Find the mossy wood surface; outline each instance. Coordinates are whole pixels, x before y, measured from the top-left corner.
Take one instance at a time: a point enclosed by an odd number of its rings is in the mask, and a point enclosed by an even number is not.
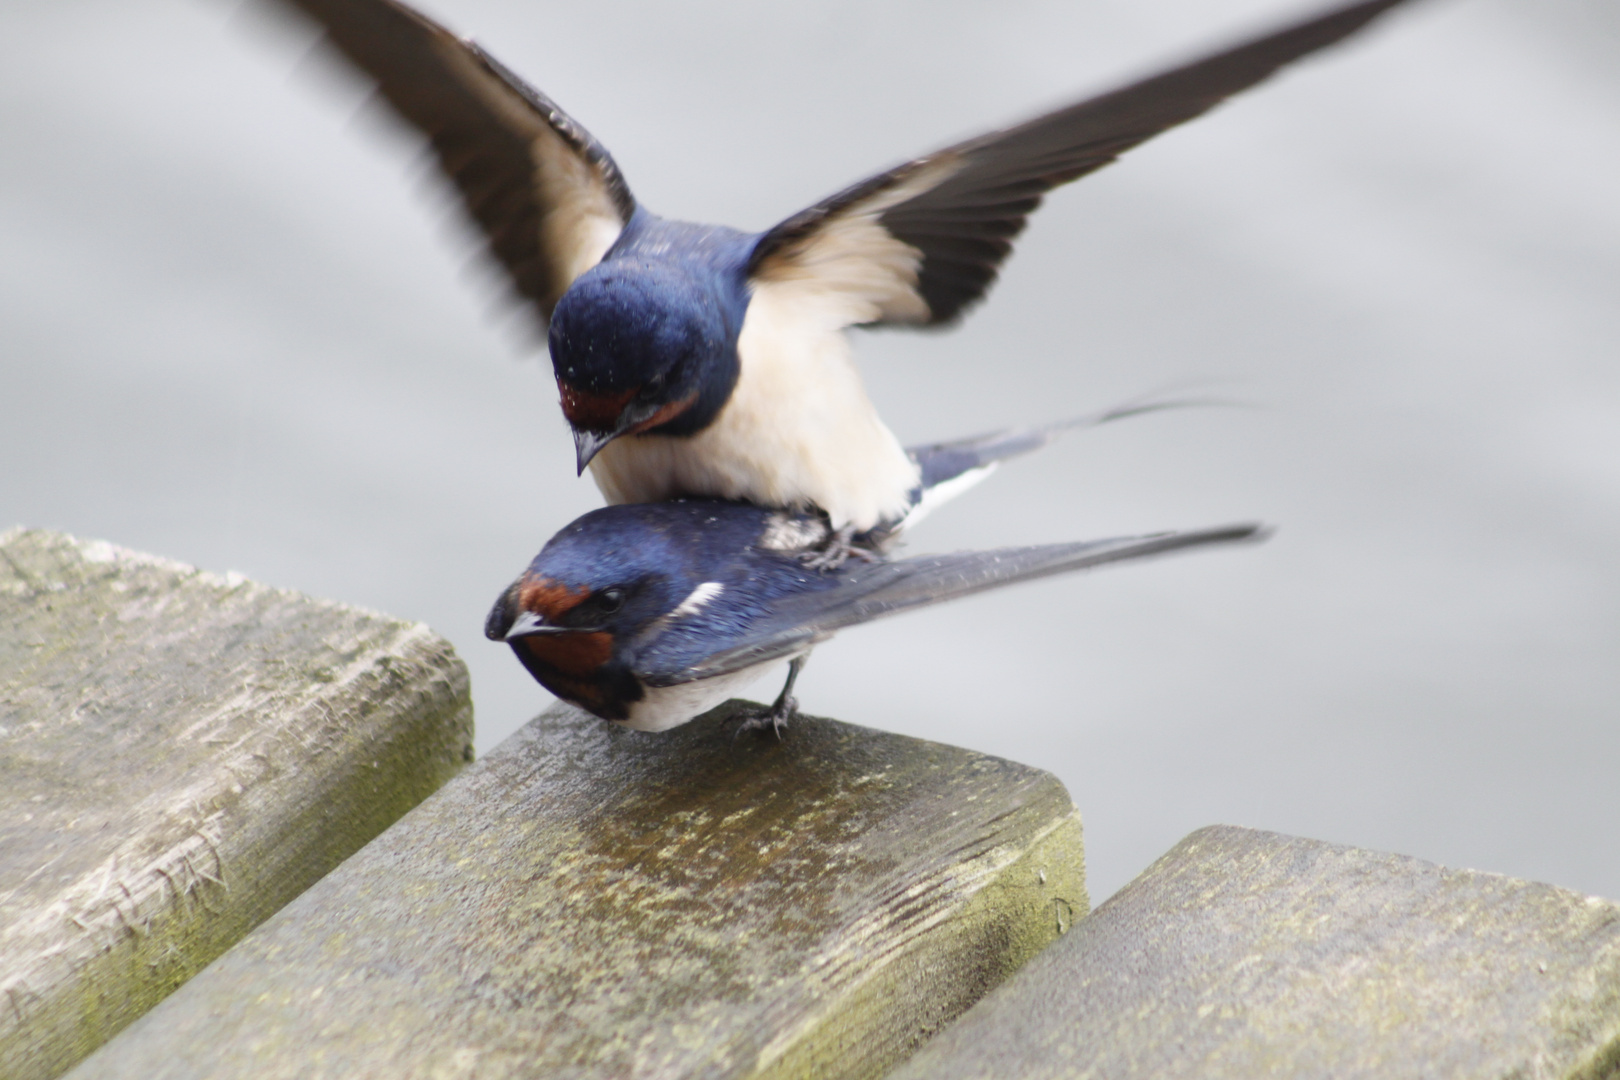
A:
[[[1195,832],[891,1075],[890,1080],[1035,1080],[1039,1078],[1347,1078],[1593,1078],[1620,1075],[1620,905],[1549,886],[1390,855],[1228,826]]]
[[[473,732],[466,671],[447,643],[425,628],[52,532],[13,530],[0,537],[0,1077],[33,1080],[56,1076],[136,1018],[450,777],[463,763]]]
[[[75,1078],[212,1078],[875,1077],[1036,953],[1086,911],[1079,819],[1064,788],[1048,773],[963,750],[809,717],[794,722],[782,740],[750,734],[732,743],[724,709],[667,734],[626,731],[562,706],[535,720],[285,909],[81,1067]]]

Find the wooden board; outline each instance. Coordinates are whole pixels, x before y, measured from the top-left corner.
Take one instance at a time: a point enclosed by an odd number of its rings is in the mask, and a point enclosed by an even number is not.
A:
[[[733,744],[723,711],[664,734],[625,731],[563,706],[540,717],[431,798],[86,1063],[76,1077],[126,1078],[703,1077],[875,1077],[1044,947],[1086,910],[1079,819],[1064,788],[1048,773],[968,751],[819,719],[796,720],[782,740],[751,734]]]
[[[1620,1075],[1620,905],[1545,885],[1309,840],[1229,827],[1195,832],[893,1074],[891,1080],[1041,1080],[1076,1077],[1235,1080],[1257,1077],[1385,1078],[1593,1078]]]
[[[13,1080],[54,1077],[141,1014],[458,771],[470,754],[472,719],[466,671],[447,643],[423,627],[59,534],[14,530],[0,535],[0,924],[0,1076]]]

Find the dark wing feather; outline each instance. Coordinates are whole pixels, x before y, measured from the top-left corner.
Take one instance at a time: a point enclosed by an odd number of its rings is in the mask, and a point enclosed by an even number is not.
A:
[[[587,131],[538,90],[534,90],[479,48],[408,6],[388,0],[288,0],[322,25],[330,42],[376,82],[379,91],[397,113],[423,133],[495,255],[505,267],[517,292],[536,306],[544,323],[571,280],[597,261],[636,209],[633,196],[610,155]]]
[[[907,261],[868,236],[862,256],[877,256],[894,279],[881,295],[868,295],[872,322],[940,324],[952,320],[985,295],[1028,217],[1047,191],[1107,165],[1121,153],[1174,126],[1199,116],[1231,95],[1255,85],[1291,61],[1343,39],[1403,0],[1364,0],[1331,11],[1228,50],[1009,128],[966,141],[867,179],[780,223],[764,235],[753,253],[750,273],[760,281],[800,279],[847,256],[850,226],[863,221],[914,251]],[[840,267],[832,274],[851,282],[864,279]]]
[[[637,675],[651,686],[666,686],[724,674],[799,652],[845,627],[1021,581],[1200,546],[1265,538],[1266,532],[1259,525],[1245,524],[1190,532],[921,557],[863,565],[841,573],[837,586],[784,599],[748,628],[742,641],[721,647],[705,657],[676,665],[637,670]]]

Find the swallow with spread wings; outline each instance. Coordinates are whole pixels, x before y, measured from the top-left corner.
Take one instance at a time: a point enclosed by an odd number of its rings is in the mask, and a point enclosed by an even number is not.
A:
[[[514,287],[546,328],[562,409],[574,433],[579,470],[589,467],[609,504],[698,496],[748,501],[766,508],[824,511],[835,529],[825,546],[827,566],[836,566],[856,534],[869,533],[907,513],[920,478],[917,467],[873,408],[854,364],[845,330],[856,325],[947,325],[984,297],[1029,216],[1049,190],[1106,166],[1127,149],[1204,112],[1297,59],[1352,35],[1403,0],[1364,0],[1339,6],[1115,90],[941,149],[871,176],[759,233],[663,219],[641,205],[606,149],[577,121],[479,47],[397,0],[287,0],[319,22],[336,48],[374,80],[384,100],[423,133]]]

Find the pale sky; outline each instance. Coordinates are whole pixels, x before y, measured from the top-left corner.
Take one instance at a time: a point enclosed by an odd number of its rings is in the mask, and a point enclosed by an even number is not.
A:
[[[1040,583],[846,632],[816,653],[799,686],[806,711],[970,747],[1052,769],[1084,812],[1094,901],[1101,900],[1193,828],[1220,821],[1384,849],[1620,897],[1616,767],[1620,754],[1620,10],[1612,0],[1431,0],[1055,194],[1035,216],[990,300],[954,332],[862,334],[856,348],[875,400],[904,441],[927,441],[1085,412],[1166,387],[1208,388],[1254,407],[1162,414],[1079,435],[1000,474],[916,530],[913,552],[1065,540],[1259,519],[1279,528],[1272,542]],[[425,622],[452,640],[471,669],[483,752],[549,703],[508,652],[480,636],[488,605],[552,533],[599,500],[578,478],[544,354],[522,335],[407,138],[363,110],[359,85],[302,58],[312,33],[222,0],[35,0],[0,7],[0,523],[59,528]],[[641,201],[659,213],[759,229],[883,166],[1224,42],[1309,5],[1268,0],[1035,0],[1031,2],[559,3],[442,0],[429,9],[550,94],[611,148]]]

